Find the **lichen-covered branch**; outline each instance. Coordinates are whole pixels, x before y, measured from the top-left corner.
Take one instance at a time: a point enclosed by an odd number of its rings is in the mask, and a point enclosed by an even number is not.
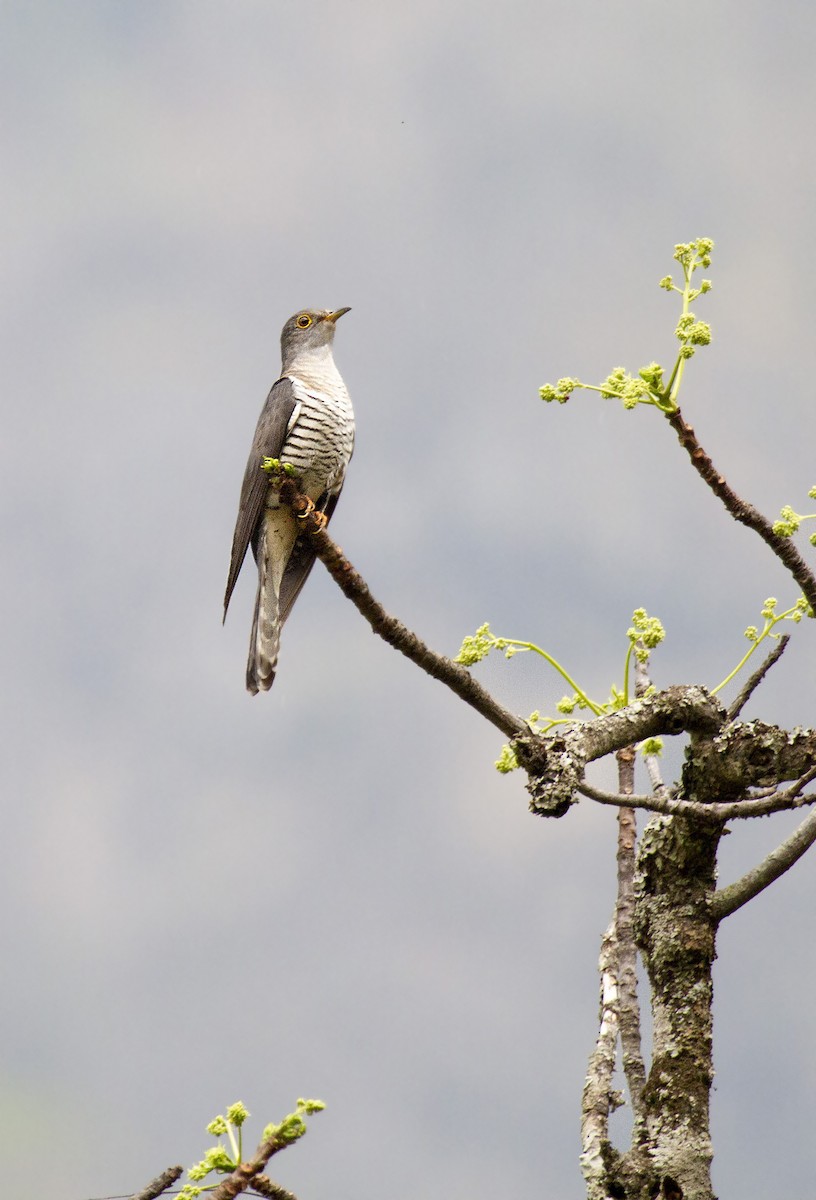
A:
[[[531,811],[543,816],[562,816],[574,801],[576,791],[583,785],[586,764],[647,738],[686,731],[712,737],[720,730],[725,720],[725,711],[716,699],[702,688],[693,685],[673,687],[636,701],[625,708],[601,716],[592,721],[561,727],[551,734],[537,735],[528,730],[512,743],[520,765],[527,771]]]
[[[748,723],[729,723],[715,738],[695,740],[688,750],[683,776],[684,795],[689,799],[706,802],[716,796],[717,802],[723,803],[743,796],[748,788],[777,787],[780,782],[799,779],[816,764],[816,731],[798,727],[789,731],[756,720]]]

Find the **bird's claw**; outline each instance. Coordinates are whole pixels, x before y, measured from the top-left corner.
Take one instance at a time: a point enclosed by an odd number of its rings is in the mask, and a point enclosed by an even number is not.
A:
[[[297,514],[297,518],[301,520],[311,517],[319,530],[324,530],[328,522],[328,518],[324,512],[316,508],[314,503],[310,498],[306,498],[306,503]]]

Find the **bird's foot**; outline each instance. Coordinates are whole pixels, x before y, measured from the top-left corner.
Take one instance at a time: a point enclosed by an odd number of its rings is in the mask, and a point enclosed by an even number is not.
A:
[[[300,503],[296,507],[296,515],[298,519],[303,520],[310,517],[320,531],[326,528],[328,521],[326,514],[317,508],[314,503],[309,497],[303,496]]]

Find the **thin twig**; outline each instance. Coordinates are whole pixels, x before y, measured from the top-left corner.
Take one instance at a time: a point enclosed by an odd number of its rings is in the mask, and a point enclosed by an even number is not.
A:
[[[636,656],[635,661],[635,676],[636,684],[635,693],[637,698],[643,698],[652,686],[648,670],[648,659],[642,659]],[[664,787],[660,766],[659,756],[655,754],[645,754],[644,759],[648,775],[654,792],[656,793]]]
[[[754,691],[760,684],[771,667],[777,662],[784,652],[790,640],[790,634],[784,634],[758,669],[748,679],[728,710],[728,720],[732,721],[736,719]]]
[[[640,808],[663,814],[719,822],[742,818],[753,818],[800,807],[804,804],[816,802],[816,793],[803,796],[792,789],[777,791],[766,797],[753,798],[740,801],[709,804],[678,799],[665,792],[652,795],[634,795],[625,797],[596,788],[584,780],[576,787],[582,794],[599,803],[611,806]]]
[[[155,1200],[171,1187],[180,1178],[184,1171],[183,1166],[174,1166],[167,1169],[150,1183],[142,1190],[132,1196],[131,1200]]]
[[[371,593],[367,585],[315,517],[309,512],[310,500],[298,492],[295,482],[287,479],[281,483],[281,497],[301,519],[303,532],[309,535],[310,544],[341,589],[380,637],[422,668],[430,676],[442,682],[507,736],[512,738],[530,730],[520,717],[504,709],[466,669],[434,651],[399,621],[389,615]]]
[[[733,490],[715,468],[710,458],[700,444],[692,427],[687,424],[678,409],[666,416],[688,454],[692,464],[705,482],[736,520],[754,530],[766,543],[778,559],[788,570],[801,589],[812,609],[816,612],[816,578],[790,539],[782,537],[773,530],[772,524],[754,507],[741,499]]]
[[[740,879],[715,893],[712,902],[712,915],[717,922],[732,914],[766,888],[788,870],[810,847],[816,840],[816,810],[807,816],[794,833],[774,850],[759,864]]]

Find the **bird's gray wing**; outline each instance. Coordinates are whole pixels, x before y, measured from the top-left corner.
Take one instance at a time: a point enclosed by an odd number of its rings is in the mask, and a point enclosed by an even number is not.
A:
[[[306,537],[298,536],[286,566],[281,583],[279,602],[280,612],[280,623],[283,625],[311,570],[316,556]],[[332,493],[326,493],[319,500],[315,507],[326,514],[330,520],[343,487]]]
[[[229,570],[224,599],[224,618],[248,548],[264,508],[269,485],[269,477],[261,468],[262,458],[267,457],[279,458],[289,428],[299,404],[291,379],[283,377],[272,386],[259,418],[244,476],[232,546]]]

